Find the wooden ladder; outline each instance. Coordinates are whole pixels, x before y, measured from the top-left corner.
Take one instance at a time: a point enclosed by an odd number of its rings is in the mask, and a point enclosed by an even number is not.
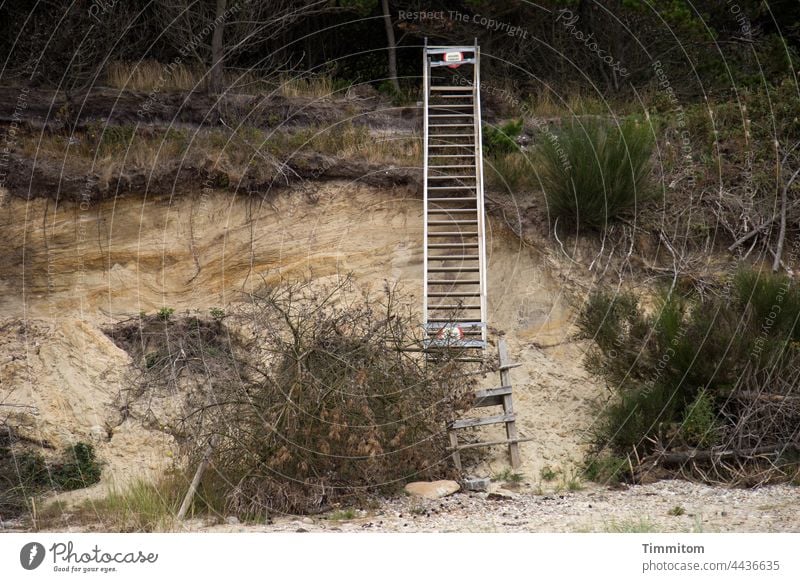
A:
[[[423,314],[426,333],[425,348],[429,353],[445,347],[467,350],[458,359],[473,361],[482,360],[487,338],[486,320],[487,294],[480,98],[479,46],[427,46],[427,40],[424,53],[424,251]]]
[[[522,364],[513,364],[509,362],[506,341],[501,338],[498,343],[500,386],[474,392],[473,408],[479,408],[501,406],[503,410],[502,414],[484,417],[459,419],[449,423],[448,432],[453,461],[458,471],[462,470],[460,451],[465,449],[479,447],[508,444],[511,468],[516,469],[521,465],[519,443],[529,439],[520,439],[515,425],[516,417],[513,407],[512,390],[509,370]],[[465,428],[482,426],[505,423],[506,439],[498,441],[488,441],[464,444],[459,444],[457,430]]]

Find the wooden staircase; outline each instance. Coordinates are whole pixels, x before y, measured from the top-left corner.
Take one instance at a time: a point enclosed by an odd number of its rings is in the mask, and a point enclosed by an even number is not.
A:
[[[515,469],[521,465],[519,443],[530,439],[521,439],[516,428],[516,416],[513,408],[512,389],[509,370],[520,365],[509,363],[506,341],[501,338],[498,343],[500,386],[476,391],[474,395],[473,408],[502,407],[502,413],[495,414],[490,416],[460,419],[453,421],[448,427],[448,433],[453,461],[458,471],[462,470],[460,451],[470,448],[500,445],[508,445],[511,467]],[[485,441],[463,444],[459,444],[457,430],[494,424],[505,424],[506,440]]]

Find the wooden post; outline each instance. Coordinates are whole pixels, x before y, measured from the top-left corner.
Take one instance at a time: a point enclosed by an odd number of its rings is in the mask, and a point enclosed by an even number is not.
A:
[[[452,456],[455,467],[460,473],[462,470],[462,466],[460,457],[460,453],[457,435],[453,429],[449,429],[448,434],[452,451]]]
[[[509,450],[511,465],[513,469],[517,469],[521,464],[521,460],[519,450],[518,435],[514,420],[505,423],[506,429],[506,434],[509,441]],[[509,367],[509,359],[506,341],[503,337],[498,340],[498,347],[500,370],[500,378],[501,386],[511,386]],[[512,396],[510,393],[503,396],[503,406],[505,415],[513,415],[513,405]]]
[[[177,515],[177,520],[183,520],[187,513],[192,502],[203,475],[209,465],[214,446],[214,438],[212,437],[204,453],[204,455],[199,465]]]

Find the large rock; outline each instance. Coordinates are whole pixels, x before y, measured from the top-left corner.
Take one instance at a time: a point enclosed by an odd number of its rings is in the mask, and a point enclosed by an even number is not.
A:
[[[438,499],[452,494],[460,490],[460,486],[457,482],[449,480],[441,480],[430,482],[413,482],[406,485],[404,489],[409,495],[431,499]]]

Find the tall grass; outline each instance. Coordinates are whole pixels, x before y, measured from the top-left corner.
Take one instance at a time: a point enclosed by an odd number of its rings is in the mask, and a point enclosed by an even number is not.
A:
[[[567,126],[558,135],[548,136],[540,144],[536,153],[537,163],[551,216],[578,225],[591,228],[602,228],[621,215],[635,210],[637,206],[653,195],[650,186],[652,139],[647,126],[629,122],[619,125],[593,120]]]
[[[177,527],[177,514],[189,485],[190,477],[180,472],[169,473],[154,481],[137,479],[122,487],[112,486],[105,497],[98,500],[86,500],[77,509],[78,519],[85,524],[98,523],[106,530],[118,532],[137,532],[170,531]],[[191,505],[188,517],[202,516],[220,518],[224,515],[225,499],[220,480],[215,474],[209,473],[201,483]]]

